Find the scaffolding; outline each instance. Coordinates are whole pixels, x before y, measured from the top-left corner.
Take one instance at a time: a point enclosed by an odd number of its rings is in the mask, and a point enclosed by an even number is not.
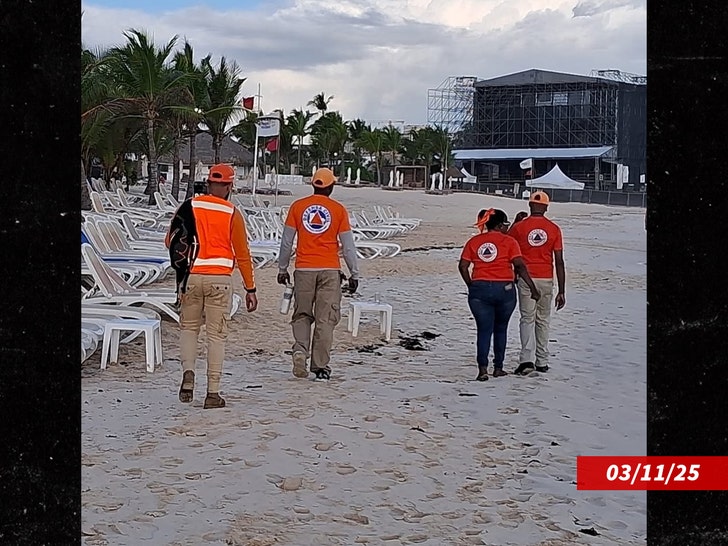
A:
[[[617,106],[618,84],[608,80],[597,80],[585,78],[583,81],[520,84],[512,85],[489,85],[485,82],[475,87],[474,107],[472,128],[463,135],[463,147],[476,148],[549,148],[617,145]]]
[[[639,85],[646,85],[647,81],[647,76],[638,75],[620,71],[615,69],[605,69],[601,70],[597,69],[593,69],[590,73],[591,77],[603,78],[624,83]]]
[[[477,78],[472,76],[450,76],[436,88],[428,90],[428,105],[427,120],[428,124],[435,125],[447,129],[450,134],[455,134],[467,129],[473,118],[473,100]]]

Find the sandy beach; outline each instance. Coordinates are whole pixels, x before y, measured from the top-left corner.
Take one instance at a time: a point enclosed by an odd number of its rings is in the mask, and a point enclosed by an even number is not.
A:
[[[238,312],[231,324],[221,390],[228,407],[203,411],[205,356],[200,343],[194,403],[182,405],[176,397],[181,376],[177,324],[163,319],[164,364],[151,373],[146,373],[141,339],[120,347],[120,362],[100,371],[99,350],[82,365],[82,528],[84,545],[234,545],[238,546],[384,544],[527,546],[646,544],[646,493],[576,491],[576,455],[645,455],[646,438],[646,251],[643,209],[554,202],[547,213],[563,229],[567,278],[566,307],[551,317],[551,371],[475,382],[475,327],[456,265],[480,207],[503,208],[511,219],[527,203],[505,198],[473,194],[428,195],[423,192],[337,187],[332,195],[351,209],[370,211],[375,204],[390,204],[404,216],[424,219],[415,231],[393,239],[404,251],[394,258],[361,260],[360,299],[370,299],[377,293],[394,308],[392,340],[382,341],[374,315],[365,315],[357,339],[346,331],[346,316],[337,327],[329,384],[293,378],[290,368],[290,317],[277,312],[282,290],[275,282],[276,267],[256,270],[260,308],[254,313]],[[518,365],[518,310],[511,319],[505,369],[510,372]],[[308,187],[288,186],[295,196],[278,196],[278,205],[311,192]],[[423,350],[410,350],[400,345],[400,336],[419,340]],[[162,285],[173,286],[171,274]]]

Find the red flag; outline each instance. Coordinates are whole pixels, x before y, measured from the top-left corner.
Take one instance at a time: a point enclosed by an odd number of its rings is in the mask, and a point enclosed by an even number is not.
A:
[[[254,97],[244,97],[242,103],[244,109],[251,110],[254,108]]]
[[[278,137],[273,138],[267,142],[266,146],[266,150],[269,152],[275,152],[278,148]]]

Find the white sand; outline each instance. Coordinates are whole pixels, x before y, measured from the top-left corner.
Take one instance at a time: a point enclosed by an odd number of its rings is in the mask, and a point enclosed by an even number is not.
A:
[[[646,254],[643,210],[576,204],[552,204],[549,214],[564,229],[568,305],[552,318],[552,371],[523,378],[511,376],[475,383],[475,330],[456,265],[459,249],[404,253],[394,258],[361,262],[363,298],[378,292],[395,307],[393,340],[380,342],[377,322],[367,315],[357,339],[346,332],[346,317],[338,325],[332,362],[333,378],[328,385],[294,378],[290,372],[291,327],[277,309],[281,292],[272,267],[256,271],[261,308],[253,315],[237,314],[232,325],[222,389],[228,408],[202,411],[205,385],[203,352],[198,361],[195,400],[190,406],[177,402],[180,373],[177,324],[163,322],[165,363],[152,374],[145,373],[141,342],[121,347],[120,363],[100,372],[98,353],[83,365],[83,529],[85,545],[331,545],[367,544],[486,545],[644,544],[646,540],[646,493],[577,491],[574,483],[576,455],[641,455],[645,453]],[[509,199],[469,194],[437,196],[415,191],[337,188],[334,196],[349,206],[370,210],[373,203],[390,203],[404,215],[425,218],[419,229],[397,240],[404,248],[462,245],[471,233],[476,212],[487,205],[504,209],[511,217],[526,204]],[[397,337],[425,331],[442,335],[425,343],[428,351],[410,351],[399,346]],[[511,319],[505,370],[516,368],[518,349],[518,310]],[[380,343],[376,353],[358,352],[355,348]],[[296,196],[307,194],[309,188],[295,187]],[[578,532],[593,527],[599,537]]]

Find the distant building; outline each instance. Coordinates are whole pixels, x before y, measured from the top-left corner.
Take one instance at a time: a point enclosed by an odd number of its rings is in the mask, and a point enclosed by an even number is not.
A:
[[[585,183],[587,188],[612,189],[617,188],[617,174],[629,171],[627,179],[623,179],[624,189],[642,190],[641,177],[646,171],[646,86],[644,78],[624,79],[577,75],[533,69],[491,79],[475,81],[472,85],[472,110],[456,134],[456,148],[454,152],[457,163],[481,181],[508,182],[523,182],[526,178],[542,176],[557,164],[569,178]],[[533,170],[527,175],[519,164],[526,159],[533,159]]]

